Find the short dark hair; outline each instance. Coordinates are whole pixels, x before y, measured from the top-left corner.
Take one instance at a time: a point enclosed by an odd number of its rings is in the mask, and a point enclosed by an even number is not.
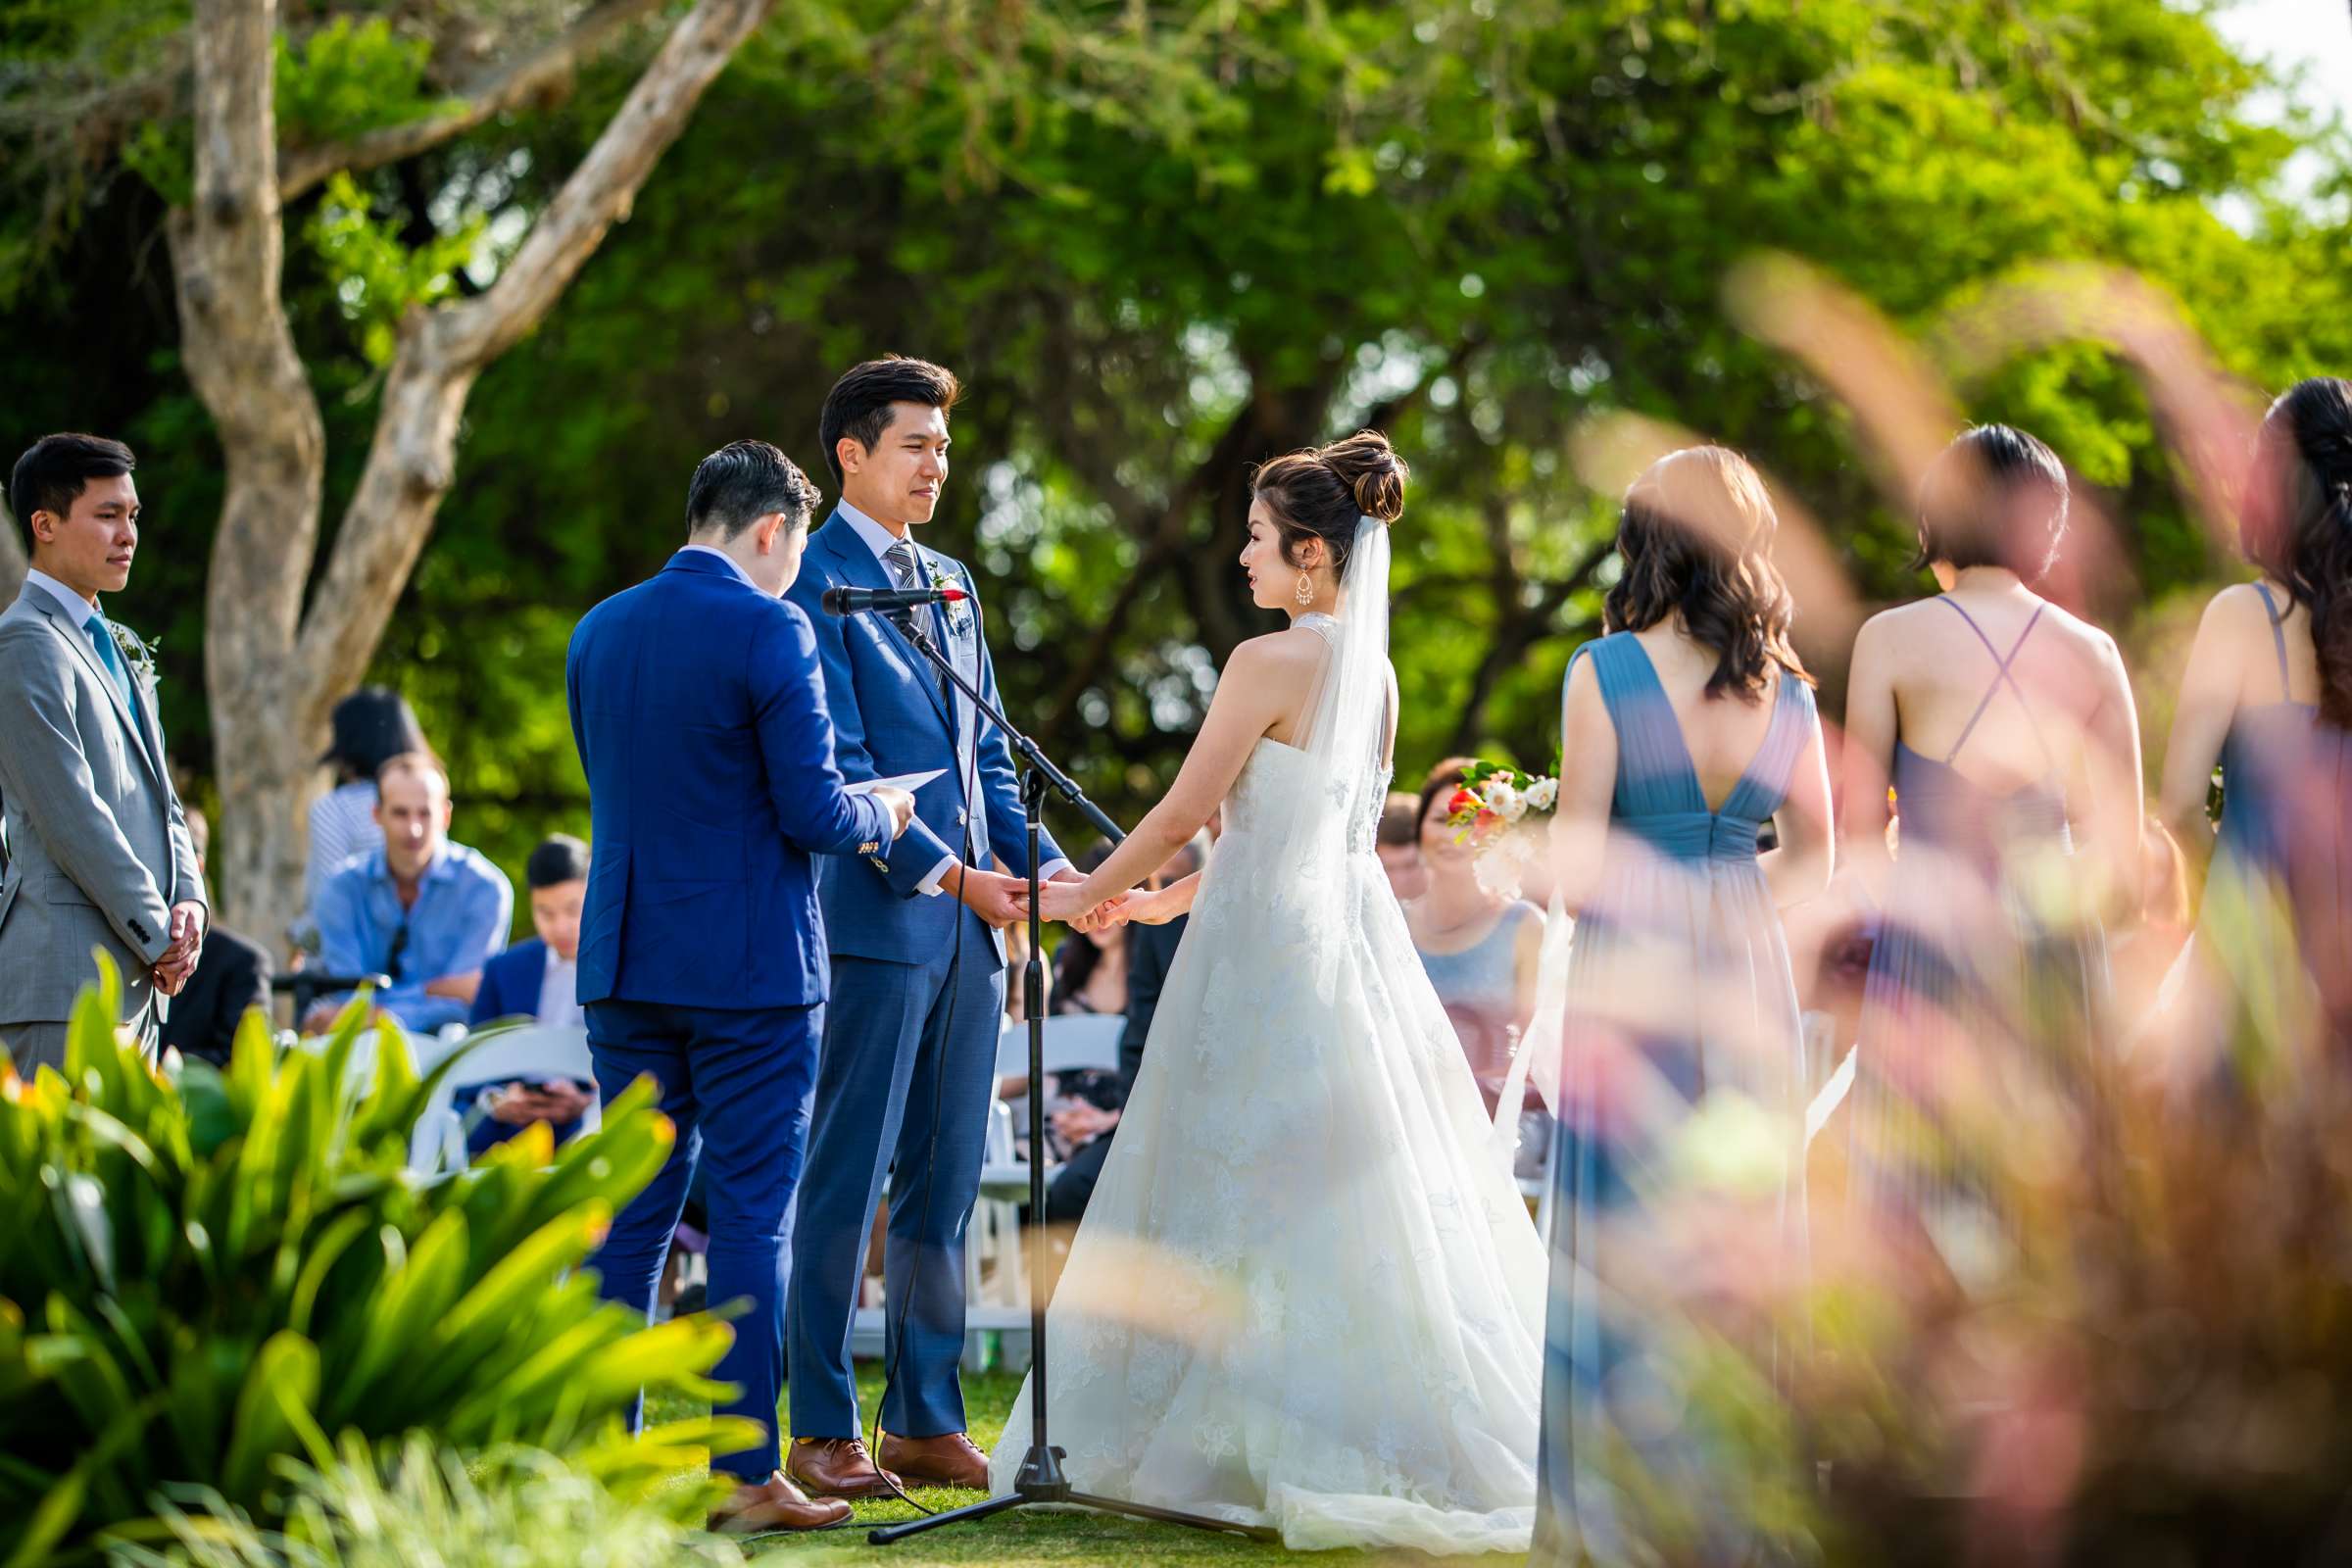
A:
[[[1384,847],[1418,845],[1421,824],[1427,809],[1416,795],[1393,790],[1387,794],[1377,832],[1377,844]]]
[[[700,462],[690,484],[686,515],[689,535],[717,527],[727,541],[736,538],[761,516],[783,513],[788,527],[805,527],[821,495],[802,470],[775,446],[762,440],[733,441]]]
[[[580,840],[569,835],[555,834],[539,844],[528,857],[525,867],[526,887],[532,893],[568,882],[585,880],[589,870],[588,847]]]
[[[14,466],[9,487],[9,504],[29,534],[32,513],[43,510],[64,517],[91,479],[124,476],[135,469],[135,454],[122,442],[85,434],[67,432],[44,436],[23,454]]]
[[[954,409],[962,391],[955,372],[930,362],[894,354],[861,363],[843,374],[830,390],[820,411],[819,437],[825,461],[838,485],[844,477],[837,445],[845,434],[871,452],[890,425],[892,404],[910,403],[946,411]]]
[[[331,741],[319,761],[332,762],[350,779],[371,779],[385,760],[405,753],[429,750],[419,723],[408,703],[396,690],[379,686],[365,686],[337,702],[330,715]]]
[[[1958,570],[1978,566],[2004,566],[2030,582],[2043,575],[2055,560],[2068,520],[2069,483],[2063,464],[2046,444],[2029,433],[1998,423],[1977,426],[1959,436],[1930,466],[1919,486],[1917,568],[1941,561]]]

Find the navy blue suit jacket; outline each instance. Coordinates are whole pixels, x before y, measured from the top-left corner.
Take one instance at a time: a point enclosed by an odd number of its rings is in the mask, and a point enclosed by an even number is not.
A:
[[[802,611],[758,589],[710,553],[681,550],[659,575],[593,608],[574,632],[565,668],[571,723],[591,793],[591,859],[578,960],[578,1000],[737,1009],[813,1004],[826,997],[830,959],[809,858],[815,855],[876,855],[890,847],[892,823],[880,802],[844,795],[813,634]]]
[[[468,1018],[469,1027],[478,1027],[498,1020],[517,1017],[536,1018],[546,971],[547,945],[534,936],[517,943],[485,961]]]
[[[842,770],[853,781],[939,770],[942,775],[916,792],[916,816],[895,844],[860,858],[826,860],[818,868],[821,897],[835,951],[857,956],[907,962],[949,949],[961,906],[954,895],[922,896],[916,887],[942,858],[961,852],[967,803],[956,747],[956,721],[933,667],[886,615],[867,613],[834,617],[818,602],[827,587],[891,588],[895,581],[848,520],[836,513],[809,540],[800,575],[787,594],[814,624]],[[977,723],[975,784],[990,858],[1001,859],[1014,876],[1028,871],[1024,816],[1008,742],[993,723]],[[967,636],[979,638],[981,623],[970,572],[961,564],[918,546],[926,572],[947,576],[972,595]],[[992,661],[980,643],[981,691],[993,704],[998,698]],[[1040,832],[1044,864],[1066,858],[1050,834]]]

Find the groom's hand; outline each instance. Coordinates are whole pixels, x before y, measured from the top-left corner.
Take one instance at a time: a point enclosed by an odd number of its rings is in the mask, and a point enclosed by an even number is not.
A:
[[[960,902],[994,927],[1003,928],[1026,916],[1026,881],[986,871],[966,865],[950,873],[956,883],[955,891]]]

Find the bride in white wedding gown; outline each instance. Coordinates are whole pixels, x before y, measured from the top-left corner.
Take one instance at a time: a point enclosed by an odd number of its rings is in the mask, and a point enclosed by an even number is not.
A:
[[[1277,1530],[1290,1547],[1396,1546],[1441,1553],[1528,1549],[1534,1515],[1546,1259],[1452,1029],[1421,967],[1373,846],[1394,730],[1395,681],[1387,660],[1388,522],[1401,512],[1404,466],[1371,432],[1270,464],[1258,476],[1244,563],[1259,605],[1293,612],[1293,628],[1244,644],[1224,671],[1209,714],[1169,795],[1085,884],[1046,892],[1045,913],[1062,919],[1093,909],[1142,881],[1222,803],[1224,830],[1205,872],[1125,906],[1135,920],[1191,912],[1114,1141],[1049,1312],[1054,1436],[1077,1490]],[[1026,1384],[992,1460],[992,1481],[1009,1488],[1031,1434]]]

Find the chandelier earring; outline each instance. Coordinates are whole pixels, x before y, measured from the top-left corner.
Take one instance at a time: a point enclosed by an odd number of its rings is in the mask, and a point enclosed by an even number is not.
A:
[[[1298,576],[1295,596],[1298,604],[1303,608],[1311,605],[1315,597],[1315,591],[1312,579],[1308,572],[1301,568]]]

